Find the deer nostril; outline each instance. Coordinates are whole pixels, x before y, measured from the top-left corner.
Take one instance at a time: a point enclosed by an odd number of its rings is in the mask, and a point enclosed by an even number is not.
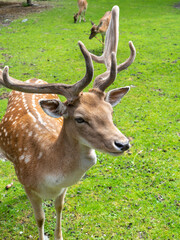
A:
[[[123,150],[125,151],[129,149],[130,148],[130,144],[128,142],[126,145],[125,143]]]
[[[130,147],[129,142],[124,144],[123,144],[117,141],[113,142],[116,144],[114,145],[120,149],[120,150],[125,151],[129,149]]]
[[[115,146],[119,147],[117,148],[122,148],[123,146],[124,145],[119,142],[115,141]]]

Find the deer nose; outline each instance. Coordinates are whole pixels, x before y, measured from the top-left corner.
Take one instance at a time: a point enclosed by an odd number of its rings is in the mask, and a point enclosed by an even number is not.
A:
[[[129,142],[124,143],[116,141],[114,143],[117,148],[122,151],[125,151],[129,149],[130,147],[130,146]]]

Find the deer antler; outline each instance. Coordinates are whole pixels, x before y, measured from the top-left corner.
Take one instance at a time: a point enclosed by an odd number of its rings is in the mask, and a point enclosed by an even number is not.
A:
[[[110,23],[108,29],[106,33],[105,45],[103,53],[101,56],[97,56],[91,53],[90,54],[92,58],[92,60],[98,63],[102,63],[106,65],[107,70],[106,72],[96,77],[94,81],[93,88],[98,88],[104,92],[106,88],[113,83],[116,77],[116,74],[130,66],[133,62],[135,58],[136,54],[136,51],[134,46],[132,42],[130,40],[129,45],[131,51],[131,55],[130,56],[127,60],[116,67],[116,59],[115,57],[117,52],[119,37],[119,7],[115,5],[112,9],[112,15]],[[113,71],[115,71],[114,75]]]
[[[68,102],[72,102],[85,87],[91,82],[93,75],[93,66],[91,58],[89,53],[82,42],[79,41],[78,43],[82,53],[85,59],[86,65],[86,73],[84,77],[79,81],[76,83],[72,85],[54,83],[56,84],[36,84],[28,83],[14,79],[15,78],[9,77],[8,70],[10,69],[6,66],[3,71],[2,76],[2,78],[0,75],[0,84],[4,85],[4,86],[14,90],[30,93],[46,93],[50,94],[52,93],[59,94],[65,96],[68,101]]]
[[[106,88],[113,83],[116,78],[117,74],[117,65],[116,56],[115,52],[112,52],[110,56],[111,56],[111,66],[110,70],[108,70],[105,72],[97,76],[94,81],[93,88],[98,88],[102,91],[105,91]]]

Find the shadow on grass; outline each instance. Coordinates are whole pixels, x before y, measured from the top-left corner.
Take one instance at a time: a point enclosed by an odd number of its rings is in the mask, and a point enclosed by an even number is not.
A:
[[[5,194],[3,199],[1,200],[0,207],[0,222],[3,221],[7,221],[7,219],[11,218],[13,213],[14,215],[13,217],[17,218],[18,216],[19,215],[20,215],[25,211],[30,209],[32,211],[29,200],[28,199],[25,193],[24,194],[16,196],[16,194],[13,195],[15,196],[10,196],[7,194]],[[17,212],[21,211],[20,212],[20,213]],[[16,192],[15,190],[14,192]],[[14,222],[14,219],[13,220]]]
[[[100,47],[96,49],[89,49],[89,53],[90,51],[93,55],[94,54],[98,56],[101,56],[103,52],[103,46]]]

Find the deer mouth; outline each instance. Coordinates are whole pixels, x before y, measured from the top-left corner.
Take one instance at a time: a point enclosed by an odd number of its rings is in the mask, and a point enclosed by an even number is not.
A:
[[[108,152],[109,154],[113,156],[117,156],[121,155],[129,149],[128,147],[128,149],[119,151],[120,152]]]
[[[112,156],[119,156],[123,154],[125,152],[123,151],[112,151],[105,149],[107,150],[101,149],[95,149],[98,151],[103,153],[110,154]]]
[[[91,39],[96,35],[91,34],[90,33],[89,39]]]
[[[123,142],[115,140],[112,144],[112,142],[107,144],[108,143],[104,142],[105,149],[104,150],[106,151],[103,151],[113,156],[117,156],[121,155],[131,147],[130,143],[128,142],[130,141]]]

